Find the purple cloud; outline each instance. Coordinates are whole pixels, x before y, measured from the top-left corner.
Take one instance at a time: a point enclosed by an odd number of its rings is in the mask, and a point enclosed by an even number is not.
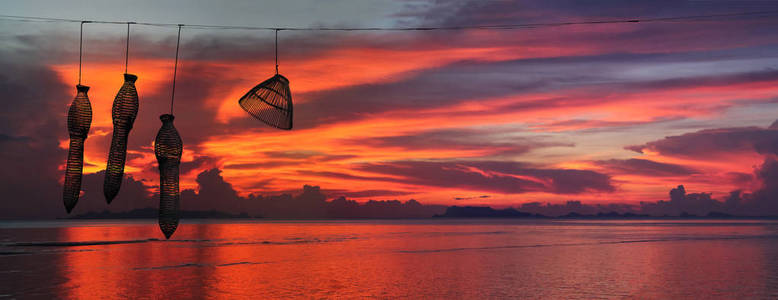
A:
[[[656,162],[654,161],[643,159],[611,159],[609,160],[596,161],[595,164],[605,168],[611,172],[623,174],[630,174],[652,176],[662,177],[665,176],[682,176],[696,174],[699,172],[691,168],[676,164]]]
[[[398,161],[382,163],[372,163],[360,165],[357,170],[380,174],[403,177],[403,179],[388,179],[390,180],[410,184],[452,188],[459,188],[499,193],[514,194],[530,192],[544,192],[562,194],[573,194],[593,191],[610,192],[614,190],[609,176],[594,171],[569,169],[549,169],[535,168],[528,165],[515,162],[499,161],[461,161],[439,162],[417,161]]]
[[[642,154],[646,150],[657,152],[663,155],[689,157],[704,157],[720,153],[757,152],[761,154],[778,154],[778,126],[774,123],[769,127],[765,128],[759,127],[738,127],[730,128],[708,129],[676,136],[670,136],[641,145],[629,146],[625,148]]]

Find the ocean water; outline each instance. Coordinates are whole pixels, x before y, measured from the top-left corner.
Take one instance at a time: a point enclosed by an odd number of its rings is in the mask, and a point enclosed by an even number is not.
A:
[[[778,221],[541,221],[505,220],[430,220],[354,221],[189,221],[182,224],[171,240],[165,241],[154,221],[123,221],[0,222],[0,298],[80,299],[145,298],[159,299],[324,298],[499,299],[511,298],[560,299],[778,299]]]

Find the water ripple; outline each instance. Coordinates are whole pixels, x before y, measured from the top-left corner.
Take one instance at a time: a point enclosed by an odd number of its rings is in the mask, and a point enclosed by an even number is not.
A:
[[[518,245],[491,246],[481,247],[466,247],[456,248],[434,249],[412,250],[401,250],[395,251],[401,253],[424,253],[447,252],[471,250],[484,250],[505,249],[528,248],[553,247],[585,246],[594,245],[622,244],[637,243],[669,242],[684,241],[703,241],[726,240],[766,239],[778,238],[778,235],[760,235],[756,236],[746,236],[710,237],[684,237],[674,238],[652,239],[631,240],[609,241],[604,241],[588,243],[572,243],[550,244]]]

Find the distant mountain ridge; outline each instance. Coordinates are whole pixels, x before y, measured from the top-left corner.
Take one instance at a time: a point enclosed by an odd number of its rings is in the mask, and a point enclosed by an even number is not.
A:
[[[582,214],[573,212],[560,216],[548,216],[519,211],[513,208],[497,209],[486,206],[448,206],[443,214],[437,214],[426,216],[412,216],[392,214],[378,214],[374,212],[367,216],[347,215],[335,215],[322,217],[322,219],[400,219],[433,217],[438,218],[499,218],[522,219],[612,219],[616,220],[623,219],[777,219],[778,217],[770,216],[738,216],[717,212],[711,212],[703,216],[684,213],[677,216],[653,216],[646,214],[639,214],[628,212],[624,213],[612,212],[592,214]],[[152,219],[157,218],[158,210],[154,208],[143,208],[124,212],[111,212],[107,211],[97,212],[90,212],[74,216],[68,219]],[[207,211],[180,211],[181,218],[194,219],[239,219],[262,218],[262,216],[251,216],[246,213],[234,214],[212,210]],[[311,219],[309,218],[291,218],[295,219]]]
[[[153,219],[158,217],[158,208],[142,208],[124,212],[110,212],[106,210],[101,212],[89,212],[71,217],[68,219]],[[239,214],[233,214],[212,210],[208,211],[180,211],[178,215],[182,218],[195,219],[226,219],[249,218],[254,218],[245,213]]]
[[[667,215],[661,216],[654,216],[646,214],[639,214],[628,212],[624,213],[612,212],[600,212],[596,214],[582,214],[575,212],[571,212],[565,215],[553,217],[540,214],[536,214],[519,211],[513,208],[500,209],[496,209],[486,206],[449,206],[444,214],[433,216],[439,218],[501,218],[556,219],[778,219],[778,216],[737,216],[719,212],[711,212],[702,216],[691,214],[684,212],[677,216],[671,216]]]
[[[533,214],[519,211],[513,208],[499,209],[495,209],[485,206],[449,206],[443,215],[436,215],[433,217],[458,218],[547,218],[549,217],[537,214]]]

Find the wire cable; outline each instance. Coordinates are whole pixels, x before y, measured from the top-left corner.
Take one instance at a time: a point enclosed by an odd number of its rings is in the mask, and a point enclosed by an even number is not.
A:
[[[578,25],[614,24],[623,23],[675,22],[692,21],[699,21],[709,19],[736,17],[777,16],[778,11],[753,11],[722,14],[692,15],[669,17],[619,19],[609,20],[598,20],[563,22],[535,23],[492,25],[483,25],[436,27],[267,27],[220,25],[196,24],[184,24],[141,22],[131,22],[132,24],[163,27],[185,26],[189,28],[200,29],[258,30],[293,31],[421,31],[444,30],[506,30]],[[0,15],[0,19],[15,21],[40,22],[81,22],[105,24],[127,24],[128,22],[97,20],[85,20],[43,17],[30,16]]]

